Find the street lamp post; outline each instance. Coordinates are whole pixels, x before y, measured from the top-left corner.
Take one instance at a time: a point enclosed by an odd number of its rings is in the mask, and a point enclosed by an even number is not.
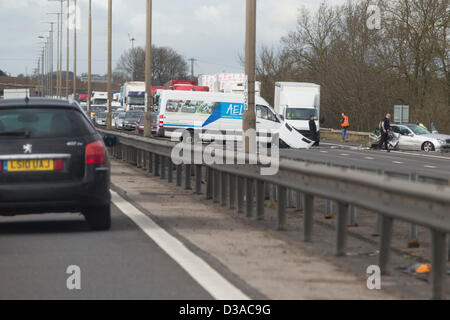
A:
[[[152,109],[153,105],[152,86],[152,57],[151,53],[152,39],[152,0],[147,0],[146,25],[146,68],[145,66],[146,74],[145,78],[146,80],[146,108],[144,128],[144,136],[149,138],[152,134]]]
[[[107,122],[107,129],[112,129],[112,116],[111,112],[112,96],[112,0],[108,0],[108,81],[107,85],[108,91],[108,99]]]
[[[51,26],[50,37],[50,56],[49,54],[50,60],[50,71],[49,69],[50,75],[49,79],[50,83],[50,97],[53,98],[53,61],[54,63],[53,54],[53,48],[54,32],[53,30],[54,22],[50,22]]]
[[[59,68],[58,66],[57,83],[57,94],[61,99],[62,93],[62,59],[63,51],[62,47],[63,43],[63,4],[65,0],[48,0],[51,1],[56,1],[60,2],[60,9],[59,16],[60,18],[58,26],[58,35],[59,33],[58,40],[59,43],[58,48],[58,62]]]
[[[66,21],[67,33],[67,40],[66,59],[66,98],[68,98],[69,94],[69,63],[70,53],[69,49],[70,43],[70,27],[69,23],[70,15],[69,9],[70,11],[70,0],[67,0],[67,17]]]
[[[57,65],[56,86],[56,95],[60,97],[60,88],[61,82],[60,84],[61,68],[60,60],[61,54],[61,31],[60,26],[62,23],[62,13],[47,13],[50,15],[56,15],[58,16],[57,29]],[[53,79],[53,74],[52,77]]]
[[[255,67],[256,43],[256,0],[246,0],[246,44],[245,65],[245,69],[248,79],[248,106],[243,115],[243,131],[244,151],[247,153],[256,153],[256,125],[255,102],[255,82],[256,78]]]
[[[39,71],[40,73],[40,96],[42,96],[42,98],[45,94],[44,80],[45,68],[45,48],[46,42],[42,42],[39,44],[42,44],[42,49],[40,57],[41,64],[40,65],[41,67]],[[45,37],[43,36],[38,36],[38,39],[45,39]]]
[[[91,106],[92,86],[92,82],[91,84],[92,76],[92,0],[89,0],[89,11],[88,32],[88,97],[87,101],[88,109],[88,116],[90,120],[91,118]]]
[[[48,73],[48,77],[47,81],[48,85],[48,93],[52,98],[53,96],[53,41],[54,33],[53,28],[54,22],[44,22],[42,23],[47,23],[51,25],[51,28],[49,33],[47,51],[47,63],[48,67],[47,69]]]
[[[73,25],[74,39],[74,64],[73,69],[74,67],[73,74],[73,97],[76,101],[77,85],[77,0],[74,0],[74,21]]]

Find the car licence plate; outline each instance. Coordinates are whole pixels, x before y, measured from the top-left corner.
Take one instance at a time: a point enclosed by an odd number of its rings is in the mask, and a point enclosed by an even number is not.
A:
[[[8,172],[22,172],[45,171],[54,171],[54,160],[50,159],[32,159],[28,160],[13,160],[3,161],[3,171]]]

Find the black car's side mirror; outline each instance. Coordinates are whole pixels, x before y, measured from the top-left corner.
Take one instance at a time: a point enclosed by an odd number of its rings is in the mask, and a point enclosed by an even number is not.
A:
[[[113,147],[119,145],[120,143],[119,138],[116,136],[110,134],[106,134],[103,139],[105,144],[105,146],[109,147]]]
[[[325,117],[321,117],[320,120],[320,124],[324,124],[325,122]]]

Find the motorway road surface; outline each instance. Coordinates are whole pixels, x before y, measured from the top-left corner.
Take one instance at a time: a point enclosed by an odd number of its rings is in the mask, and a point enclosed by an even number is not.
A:
[[[450,154],[427,154],[411,152],[388,152],[377,150],[366,150],[362,148],[345,146],[332,144],[321,144],[321,147],[315,148],[308,150],[280,150],[280,153],[283,158],[289,158],[295,160],[311,161],[323,163],[329,163],[341,166],[349,167],[354,166],[359,169],[377,170],[381,170],[389,172],[395,172],[408,175],[414,173],[420,176],[446,180],[450,179]]]
[[[138,220],[139,227],[116,206],[112,207],[113,229],[109,232],[90,232],[82,216],[69,214],[36,216],[0,217],[0,299],[149,299],[153,300],[168,299],[172,300],[197,299],[207,300],[215,297],[236,298],[246,298],[240,291],[228,283],[212,270],[208,270],[208,265],[198,258],[181,244],[178,249],[177,240],[156,225],[144,214],[137,212],[133,218]],[[66,283],[71,274],[66,274],[67,268],[72,265],[79,266],[81,271],[81,290],[68,290]],[[215,292],[214,282],[226,289],[228,284],[230,292]],[[204,271],[202,275],[192,273],[193,268]],[[127,208],[132,204],[122,201],[121,205]],[[212,273],[207,280],[201,277]],[[149,235],[155,236],[156,243]],[[183,261],[187,257],[190,262]],[[194,266],[188,266],[193,261]]]

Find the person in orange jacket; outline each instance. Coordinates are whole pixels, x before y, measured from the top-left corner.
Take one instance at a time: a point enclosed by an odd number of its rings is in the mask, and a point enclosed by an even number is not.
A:
[[[342,136],[342,142],[345,142],[347,139],[348,141],[348,130],[350,126],[349,119],[349,117],[343,113],[342,114],[341,120]]]

